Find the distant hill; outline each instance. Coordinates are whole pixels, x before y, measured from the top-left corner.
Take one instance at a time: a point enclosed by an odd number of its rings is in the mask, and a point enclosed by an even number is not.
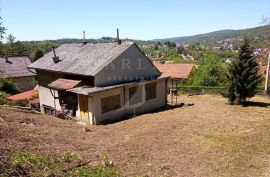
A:
[[[31,41],[21,41],[25,44],[41,43],[44,42],[56,44],[58,45],[63,44],[80,43],[82,42],[82,39],[74,38],[61,38],[63,39],[49,40]],[[108,43],[115,42],[115,38],[111,37],[101,37],[103,38],[95,39],[86,39],[86,42],[89,43]],[[136,40],[132,39],[122,39],[123,42],[128,41],[133,41],[137,43],[137,44],[141,44],[141,45],[153,43],[153,41]]]
[[[267,26],[261,26],[253,28],[237,30],[224,30],[218,31],[202,34],[192,36],[178,37],[169,38],[159,39],[155,39],[155,41],[159,41],[162,42],[167,41],[179,43],[188,42],[199,42],[214,43],[221,40],[229,39],[234,38],[238,38],[246,35],[251,36],[253,36],[255,39],[268,40],[270,41],[270,25],[265,25]]]

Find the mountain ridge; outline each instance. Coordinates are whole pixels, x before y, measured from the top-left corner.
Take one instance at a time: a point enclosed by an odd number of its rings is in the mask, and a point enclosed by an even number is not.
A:
[[[252,28],[243,29],[235,30],[231,29],[214,31],[212,32],[194,35],[192,36],[184,36],[168,38],[158,39],[154,39],[154,41],[158,41],[162,42],[167,41],[179,43],[192,42],[199,42],[214,43],[220,40],[223,40],[231,38],[237,38],[245,36],[245,35],[252,36],[255,38],[262,37],[270,37],[270,25],[263,25],[265,26],[260,26]]]

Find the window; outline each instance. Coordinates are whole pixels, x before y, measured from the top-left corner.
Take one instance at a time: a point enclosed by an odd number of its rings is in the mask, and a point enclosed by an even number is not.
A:
[[[148,100],[156,98],[156,83],[149,83],[151,84],[146,84],[145,87],[146,100]]]
[[[120,95],[115,95],[113,96],[112,96],[104,98],[101,99],[101,107],[102,113],[104,113],[120,108]]]
[[[45,114],[50,115],[55,115],[55,109],[49,106],[45,105],[43,105],[44,111]]]
[[[142,102],[142,90],[141,86],[137,86],[129,88],[129,104],[131,105]]]

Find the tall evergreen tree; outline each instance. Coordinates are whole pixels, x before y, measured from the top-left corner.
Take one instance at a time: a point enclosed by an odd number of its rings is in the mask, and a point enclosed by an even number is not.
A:
[[[4,49],[5,56],[9,57],[24,56],[28,55],[27,49],[26,48],[22,42],[18,41],[15,42],[16,37],[12,36],[14,35],[9,34],[6,39],[7,39],[7,43],[6,43],[4,48],[5,50]]]
[[[245,103],[247,99],[253,97],[256,93],[256,89],[258,85],[261,81],[262,79],[261,75],[259,73],[259,66],[254,56],[253,57],[253,52],[251,48],[249,39],[245,36],[244,39],[239,51],[239,55],[237,60],[232,63],[229,67],[229,69],[227,91],[226,95],[228,99],[231,104],[245,104]]]

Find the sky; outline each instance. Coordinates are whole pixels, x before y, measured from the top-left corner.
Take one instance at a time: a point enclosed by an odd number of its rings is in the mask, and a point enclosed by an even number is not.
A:
[[[86,31],[86,38],[100,38],[104,36],[116,37],[116,28],[119,28],[121,38],[139,39],[146,40],[182,36],[186,36],[227,29],[241,29],[259,26],[262,16],[270,16],[270,0],[0,0],[0,6],[1,10],[0,15],[2,17],[4,27],[7,28],[6,34],[13,34],[17,40],[38,40],[68,38],[82,38],[82,31]]]

